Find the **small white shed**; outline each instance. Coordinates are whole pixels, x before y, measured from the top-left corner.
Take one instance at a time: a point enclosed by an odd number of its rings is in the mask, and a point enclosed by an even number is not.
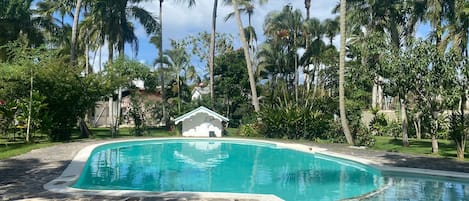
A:
[[[223,126],[222,123],[224,121],[229,121],[229,119],[205,107],[202,106],[198,108],[179,117],[175,119],[175,124],[182,122],[182,136],[199,137],[222,137]]]

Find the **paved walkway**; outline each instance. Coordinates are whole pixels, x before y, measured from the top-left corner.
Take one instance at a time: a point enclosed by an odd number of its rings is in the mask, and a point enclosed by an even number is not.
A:
[[[44,184],[58,177],[63,171],[79,150],[89,145],[100,143],[104,141],[82,141],[78,142],[66,143],[32,151],[28,153],[5,160],[0,161],[0,197],[3,200],[17,200],[21,199],[38,200],[124,200],[128,201],[139,200],[164,200],[166,201],[201,200],[195,197],[181,199],[173,198],[162,199],[139,197],[115,197],[91,196],[74,195],[53,193],[43,189]],[[396,153],[384,152],[353,148],[343,145],[323,145],[311,144],[309,145],[325,148],[332,152],[352,155],[362,158],[373,160],[389,166],[420,168],[439,170],[464,172],[469,173],[469,162],[460,162],[453,160],[433,157],[419,156]],[[227,199],[211,199],[208,201],[235,201]],[[249,201],[247,200],[237,200],[240,201]]]

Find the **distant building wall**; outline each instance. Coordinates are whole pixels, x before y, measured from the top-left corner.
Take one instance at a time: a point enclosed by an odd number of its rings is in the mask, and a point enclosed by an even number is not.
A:
[[[393,121],[397,121],[398,119],[397,112],[394,110],[382,110],[378,111],[378,114],[384,114],[387,119]],[[368,126],[374,117],[374,115],[370,112],[372,111],[363,111],[362,116],[362,122],[363,124]]]
[[[218,137],[222,137],[222,131],[223,129],[221,121],[211,116],[206,113],[201,112],[189,118],[182,121],[182,135],[184,136],[197,137],[209,137],[209,132],[214,132],[215,136]]]

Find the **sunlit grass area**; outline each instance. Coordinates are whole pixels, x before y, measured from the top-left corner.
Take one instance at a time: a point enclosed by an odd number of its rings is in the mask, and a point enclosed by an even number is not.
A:
[[[20,143],[6,143],[2,142],[0,146],[0,160],[23,154],[31,151],[35,149],[37,149],[47,147],[54,145],[59,143],[46,142],[34,143],[27,144],[22,142]]]
[[[9,136],[0,136],[0,160],[6,159],[8,158],[26,153],[36,149],[52,146],[61,143],[59,142],[52,142],[48,141],[47,135],[43,134],[34,134],[33,142],[29,143],[25,143],[24,139],[20,136],[11,135]],[[177,136],[176,132],[172,131],[168,131],[163,128],[153,128],[149,129],[140,136],[135,136],[132,132],[132,128],[120,128],[118,134],[113,137],[109,128],[91,128],[90,130],[93,135],[88,138],[80,138],[80,131],[77,129],[73,131],[72,136],[71,142],[76,141],[93,139],[96,140],[118,138],[145,137],[160,137]]]
[[[431,147],[431,140],[429,139],[415,140],[417,139],[409,139],[410,147],[402,147],[402,139],[396,139],[392,137],[388,137],[376,136],[376,143],[371,149],[391,152],[395,152],[413,154],[434,155],[430,152],[432,151]],[[438,142],[439,148],[439,152],[437,156],[445,157],[450,158],[456,158],[456,146],[453,141],[439,139]],[[469,153],[466,152],[465,157],[467,162],[469,160]]]

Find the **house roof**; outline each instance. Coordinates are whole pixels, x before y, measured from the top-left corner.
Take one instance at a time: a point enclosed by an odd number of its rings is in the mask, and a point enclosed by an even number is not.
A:
[[[175,119],[175,124],[179,124],[178,123],[187,119],[199,113],[205,113],[211,116],[220,120],[221,121],[229,121],[229,119],[207,108],[203,106],[201,106]]]

